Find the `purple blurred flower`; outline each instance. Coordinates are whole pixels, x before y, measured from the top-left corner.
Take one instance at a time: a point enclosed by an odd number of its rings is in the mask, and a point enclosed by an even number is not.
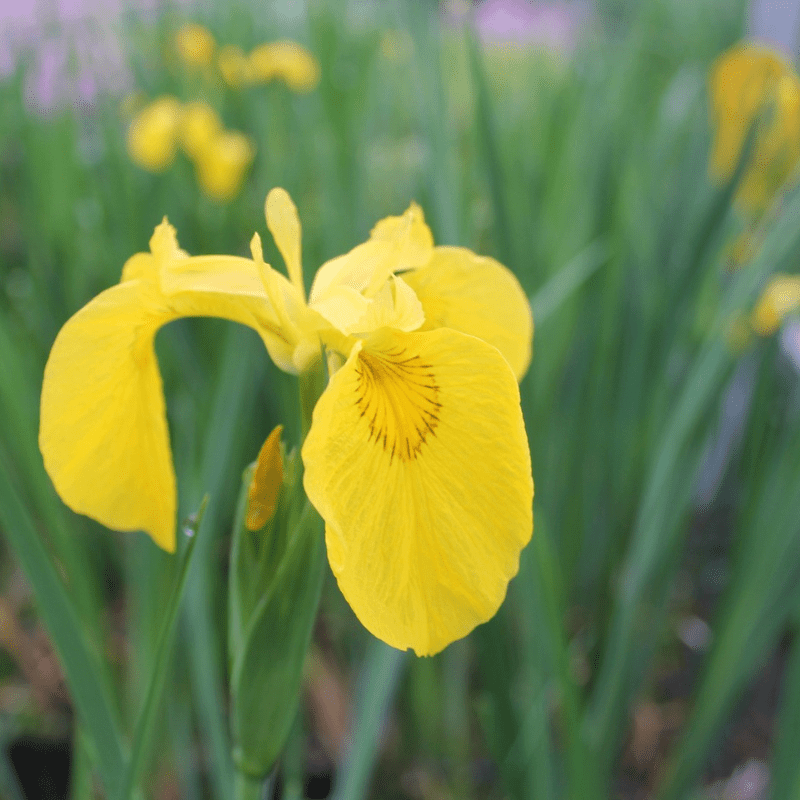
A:
[[[515,43],[522,45],[539,46],[558,52],[568,52],[574,48],[579,28],[589,15],[589,0],[556,0],[549,2],[535,2],[531,0],[484,0],[475,11],[474,20],[479,37],[485,42],[496,44]]]
[[[163,4],[163,0],[136,0],[132,4],[121,0],[41,0],[37,3],[14,0],[0,0],[0,78],[11,73],[22,57],[30,66],[25,78],[25,98],[31,108],[44,114],[69,105],[83,108],[94,103],[99,96],[106,94],[119,95],[128,90],[132,82],[120,29],[122,12],[130,5],[143,15],[151,15]]]

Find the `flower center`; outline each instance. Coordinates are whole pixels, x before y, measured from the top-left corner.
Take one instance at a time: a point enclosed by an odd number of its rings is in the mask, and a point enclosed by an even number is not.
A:
[[[399,347],[379,354],[361,351],[358,357],[358,404],[361,416],[369,426],[369,440],[381,445],[390,456],[390,462],[396,458],[405,461],[415,460],[429,436],[435,436],[441,404],[438,400],[440,390],[431,366],[416,355],[409,355],[405,349]]]

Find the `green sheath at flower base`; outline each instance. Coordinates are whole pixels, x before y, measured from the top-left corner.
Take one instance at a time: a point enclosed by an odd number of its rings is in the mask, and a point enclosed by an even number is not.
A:
[[[317,611],[324,572],[325,552],[321,519],[306,499],[302,489],[300,461],[296,450],[284,460],[284,479],[275,501],[274,512],[260,531],[249,530],[247,517],[252,509],[252,478],[262,463],[245,473],[232,546],[229,606],[229,657],[231,680],[231,724],[235,762],[241,774],[260,780],[269,774],[284,745],[297,711],[305,660]],[[280,436],[280,426],[271,435],[261,452],[276,453],[275,440]]]

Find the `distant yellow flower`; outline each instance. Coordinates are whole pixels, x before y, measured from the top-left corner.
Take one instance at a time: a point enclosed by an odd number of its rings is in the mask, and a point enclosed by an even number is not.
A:
[[[753,312],[751,321],[754,330],[758,335],[767,336],[775,332],[786,317],[800,309],[800,276],[779,274],[773,276],[761,295]]]
[[[213,60],[216,48],[216,43],[211,33],[202,25],[195,23],[186,23],[180,27],[175,36],[175,44],[176,50],[181,59],[189,66],[200,68],[209,66]]]
[[[225,81],[230,87],[238,89],[250,82],[252,78],[251,66],[249,60],[240,47],[233,45],[226,45],[220,49],[217,60],[218,67]]]
[[[222,131],[211,138],[202,150],[193,156],[198,183],[204,194],[213,199],[221,201],[230,200],[238,194],[247,170],[255,154],[255,148],[251,140],[245,135],[235,131]]]
[[[312,368],[326,351],[332,377],[316,406],[302,452],[305,492],[325,521],[329,561],[343,593],[365,627],[392,646],[433,655],[496,613],[532,532],[533,481],[517,381],[529,366],[532,332],[531,308],[519,284],[503,265],[462,248],[435,248],[420,208],[413,204],[402,216],[385,218],[375,226],[368,241],[320,267],[306,301],[301,262],[301,228],[295,207],[285,190],[273,189],[266,201],[267,224],[287,266],[288,279],[264,263],[259,236],[252,238],[252,259],[223,256],[191,257],[179,249],[174,230],[164,221],[152,235],[150,252],[134,255],[124,267],[121,283],[99,294],[64,325],[54,344],[45,371],[42,395],[40,440],[45,466],[63,500],[72,508],[118,530],[145,530],[165,550],[175,550],[175,484],[160,377],[152,341],[159,327],[181,316],[218,316],[251,326],[259,333],[274,362],[294,375]]]
[[[319,68],[316,60],[310,52],[301,46],[291,41],[286,40],[262,44],[254,49],[249,56],[250,73],[252,82],[267,82],[275,79],[282,80],[294,91],[304,93],[313,90],[319,81]]]
[[[210,147],[213,141],[222,132],[222,124],[214,108],[204,101],[197,101],[184,106],[180,127],[180,139],[182,147],[190,158],[197,159]]]
[[[172,96],[162,96],[146,106],[133,120],[128,130],[127,141],[128,152],[134,162],[151,172],[161,172],[173,162],[177,148],[177,136],[181,118],[181,104]]]
[[[714,129],[714,141],[710,164],[711,177],[722,181],[730,179],[735,172],[751,129],[755,130],[750,160],[737,191],[737,201],[749,212],[760,216],[787,182],[794,179],[800,157],[800,80],[792,67],[784,57],[766,47],[741,43],[723,53],[713,65],[710,75],[711,112]]]

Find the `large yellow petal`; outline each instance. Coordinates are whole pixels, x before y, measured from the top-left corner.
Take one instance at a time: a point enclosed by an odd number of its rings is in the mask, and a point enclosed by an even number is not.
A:
[[[106,290],[77,313],[62,328],[55,341],[45,371],[42,391],[39,440],[45,467],[63,501],[75,511],[92,517],[108,527],[120,530],[145,530],[162,549],[175,550],[176,489],[167,429],[161,380],[152,344],[157,327],[170,318],[157,315],[141,301],[141,281],[132,280]]]
[[[506,361],[495,348],[475,338],[449,329],[414,334],[384,329],[355,346],[346,364],[336,373],[315,408],[312,426],[302,450],[307,494],[325,520],[329,559],[340,588],[360,620],[372,633],[396,648],[412,648],[420,655],[436,653],[494,615],[504,598],[508,582],[518,569],[519,553],[531,537],[533,485],[528,445],[519,400],[518,386]]]
[[[532,349],[533,321],[529,301],[513,273],[497,261],[476,255],[468,249],[455,247],[436,247],[427,266],[402,274],[405,280],[415,292],[422,304],[425,316],[424,329],[447,327],[478,337],[499,349],[511,366],[518,380],[523,377],[530,363]]]
[[[76,313],[58,333],[45,369],[41,403],[40,446],[48,473],[65,504],[115,530],[145,530],[161,548],[172,551],[175,546],[175,484],[160,376],[153,345],[156,330],[170,321],[185,316],[216,316],[248,325],[258,331],[270,352],[291,362],[295,344],[279,323],[267,297],[255,262],[227,257],[189,258],[178,249],[173,229],[165,222],[156,229],[149,254],[136,254],[125,266],[122,283],[105,291]]]

